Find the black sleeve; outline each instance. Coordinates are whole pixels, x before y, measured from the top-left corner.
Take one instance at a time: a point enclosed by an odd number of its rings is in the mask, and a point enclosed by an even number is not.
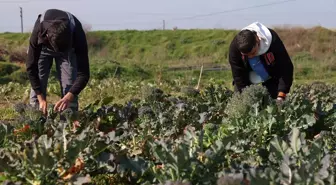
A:
[[[86,35],[81,24],[75,16],[74,15],[75,22],[75,26],[74,37],[73,42],[74,40],[74,47],[76,56],[77,64],[77,77],[73,85],[70,90],[69,90],[72,94],[77,95],[84,89],[88,82],[90,77],[89,61],[88,52],[88,47],[86,37]]]
[[[40,81],[38,73],[38,62],[40,55],[42,47],[38,42],[38,36],[41,28],[40,25],[40,15],[39,17],[36,21],[31,35],[29,43],[28,54],[26,62],[26,69],[32,88],[36,93],[37,94],[41,94],[41,90]]]
[[[275,54],[278,61],[282,63],[279,65],[280,75],[278,88],[278,92],[289,93],[290,89],[292,85],[293,79],[293,73],[294,67],[290,57],[282,41],[278,35],[273,31],[273,37],[277,38],[276,39],[274,43],[275,45],[276,54]]]
[[[232,74],[235,85],[240,93],[242,90],[243,89],[251,84],[249,80],[248,74],[248,69],[245,67],[244,62],[241,55],[239,50],[238,49],[235,45],[235,40],[233,40],[230,45],[229,54],[229,63],[231,67]]]

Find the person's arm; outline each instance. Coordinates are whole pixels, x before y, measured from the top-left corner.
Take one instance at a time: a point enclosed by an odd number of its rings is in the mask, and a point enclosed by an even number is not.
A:
[[[242,90],[243,89],[251,84],[249,80],[248,73],[249,75],[248,69],[245,67],[243,59],[241,54],[237,47],[235,46],[234,41],[230,44],[229,53],[229,63],[231,67],[232,74],[235,85],[240,93]]]
[[[29,44],[28,52],[28,56],[26,62],[26,69],[32,88],[35,92],[37,95],[41,95],[41,90],[40,81],[38,73],[38,62],[40,55],[42,47],[38,42],[38,37],[40,30],[40,18],[38,18],[35,23],[30,39]]]
[[[294,67],[290,57],[283,43],[277,34],[274,32],[273,36],[277,38],[276,39],[274,43],[275,51],[276,51],[275,55],[276,59],[280,63],[279,67],[280,73],[280,77],[278,87],[278,97],[285,98],[286,96],[289,92],[293,82],[293,73]]]
[[[88,47],[85,33],[81,24],[75,16],[74,15],[75,22],[75,26],[74,39],[73,39],[77,65],[77,76],[75,81],[73,85],[69,91],[71,93],[74,95],[78,95],[86,86],[89,80],[90,76],[89,62],[88,51]]]

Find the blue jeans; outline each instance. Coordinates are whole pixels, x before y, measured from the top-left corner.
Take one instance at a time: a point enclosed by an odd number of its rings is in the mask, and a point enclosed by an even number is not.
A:
[[[77,74],[77,67],[76,56],[73,51],[66,53],[60,53],[54,52],[44,47],[41,52],[40,57],[38,63],[38,68],[42,94],[46,97],[48,80],[53,62],[55,58],[56,65],[57,77],[60,83],[61,89],[61,97],[63,98],[68,92],[72,86],[76,78]],[[35,91],[31,88],[30,97],[30,104],[33,106],[38,107],[39,103]],[[70,103],[69,107],[76,111],[78,110],[78,98],[76,95],[74,101]]]

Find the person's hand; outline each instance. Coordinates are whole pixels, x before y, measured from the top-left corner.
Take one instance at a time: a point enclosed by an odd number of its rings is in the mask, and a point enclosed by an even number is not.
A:
[[[277,102],[282,103],[283,103],[284,99],[285,101],[286,95],[286,94],[282,92],[279,92],[277,98]]]
[[[285,99],[281,97],[277,97],[277,102],[283,102],[284,100]]]
[[[283,98],[279,98],[279,96],[276,100],[276,103],[278,110],[282,110],[284,99]]]
[[[283,109],[282,108],[286,95],[285,93],[280,92],[279,91],[278,96],[276,100],[276,103],[279,109]]]
[[[47,115],[47,102],[43,95],[41,94],[37,95],[37,96],[39,104],[39,110],[42,111],[43,114],[46,115]]]
[[[284,101],[284,99],[280,97],[279,96],[276,100],[276,104],[279,106],[282,106]]]
[[[70,93],[68,93],[60,100],[56,103],[54,107],[54,111],[62,112],[63,111],[69,107],[70,103],[74,100],[74,96],[73,94],[69,92]]]

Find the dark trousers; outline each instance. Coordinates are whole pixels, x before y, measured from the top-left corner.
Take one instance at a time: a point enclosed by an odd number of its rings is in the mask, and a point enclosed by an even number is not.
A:
[[[62,99],[66,93],[68,93],[74,82],[76,78],[77,72],[76,57],[73,51],[66,53],[57,53],[47,49],[43,48],[41,52],[40,57],[38,63],[39,76],[41,85],[41,90],[42,94],[46,97],[47,93],[47,88],[48,80],[53,62],[54,58],[56,65],[57,77],[60,83],[61,89],[60,91]],[[39,105],[36,93],[33,89],[31,89],[30,96],[30,104],[37,107]],[[73,102],[70,103],[69,107],[76,111],[78,110],[78,97],[76,96]]]

